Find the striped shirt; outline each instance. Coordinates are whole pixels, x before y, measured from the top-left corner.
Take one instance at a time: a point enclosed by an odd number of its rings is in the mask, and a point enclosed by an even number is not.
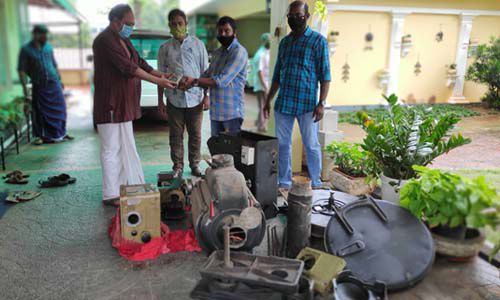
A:
[[[296,38],[291,34],[288,35],[280,42],[278,56],[274,72],[273,82],[279,82],[279,93],[275,104],[274,109],[280,113],[298,116],[313,111],[318,101],[318,83],[331,80],[328,46],[326,39],[320,34],[307,27],[306,31],[300,37]]]
[[[208,67],[208,55],[205,46],[200,40],[195,37],[188,35],[181,44],[177,39],[172,38],[162,44],[158,52],[158,69],[165,73],[173,73],[181,76],[187,76],[195,78],[199,78],[205,71]],[[165,95],[170,103],[177,108],[190,108],[198,106],[201,102],[203,97],[203,92],[201,88],[197,87],[193,87],[185,92],[179,89],[165,89]]]
[[[247,69],[248,55],[246,50],[235,38],[228,48],[221,47],[214,51],[210,65],[203,77],[207,77],[211,78],[215,81],[217,86],[210,89],[210,95],[211,103],[210,112],[211,120],[216,121],[226,121],[244,117],[244,89],[247,76]]]

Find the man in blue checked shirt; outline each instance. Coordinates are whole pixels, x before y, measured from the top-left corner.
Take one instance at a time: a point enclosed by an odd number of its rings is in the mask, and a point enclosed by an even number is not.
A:
[[[244,90],[247,74],[247,70],[248,54],[246,50],[238,41],[236,37],[236,23],[231,17],[225,16],[218,20],[217,25],[218,34],[217,38],[222,46],[213,53],[212,60],[208,69],[201,78],[184,77],[179,84],[179,88],[184,89],[188,89],[192,87],[197,87],[210,88],[210,97],[211,135],[216,136],[223,132],[232,133],[236,133],[240,131],[244,116]]]
[[[292,32],[280,42],[278,55],[271,87],[267,97],[264,112],[265,118],[269,117],[271,101],[279,88],[279,91],[274,108],[276,126],[276,133],[279,143],[279,187],[281,191],[287,191],[290,187],[292,182],[291,161],[292,131],[295,118],[297,119],[304,144],[306,153],[309,175],[311,179],[313,188],[322,188],[322,183],[320,179],[321,165],[321,150],[318,138],[318,122],[323,118],[325,101],[327,96],[331,79],[327,41],[322,35],[310,29],[306,24],[310,15],[307,4],[301,1],[294,1],[289,5],[288,22]],[[318,100],[318,82],[320,86],[319,101]]]

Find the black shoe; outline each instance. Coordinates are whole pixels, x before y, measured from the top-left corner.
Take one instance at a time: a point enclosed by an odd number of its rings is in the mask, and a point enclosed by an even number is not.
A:
[[[198,166],[191,168],[191,174],[194,176],[198,177],[202,177],[203,175],[202,171],[201,170]]]

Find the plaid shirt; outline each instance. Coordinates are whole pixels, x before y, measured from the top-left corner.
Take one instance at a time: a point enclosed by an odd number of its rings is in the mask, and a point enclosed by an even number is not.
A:
[[[292,115],[301,115],[313,111],[318,101],[318,82],[331,81],[329,57],[327,41],[323,36],[307,27],[303,35],[297,38],[290,34],[288,35],[280,42],[278,56],[274,72],[273,81],[278,83],[280,88],[274,109],[280,113]]]
[[[247,70],[248,54],[245,48],[235,38],[230,46],[226,49],[222,47],[214,51],[210,65],[203,77],[210,77],[216,82],[217,86],[210,89],[210,95],[211,103],[210,112],[211,120],[218,121],[226,121],[244,117],[244,88],[247,76]]]

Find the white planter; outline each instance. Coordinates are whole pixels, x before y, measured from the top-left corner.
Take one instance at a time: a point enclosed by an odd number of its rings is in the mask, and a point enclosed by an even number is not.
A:
[[[408,180],[401,180],[395,179],[388,177],[383,174],[382,173],[380,177],[381,179],[381,184],[382,200],[390,201],[391,202],[399,205],[400,199],[400,189],[406,184]]]

